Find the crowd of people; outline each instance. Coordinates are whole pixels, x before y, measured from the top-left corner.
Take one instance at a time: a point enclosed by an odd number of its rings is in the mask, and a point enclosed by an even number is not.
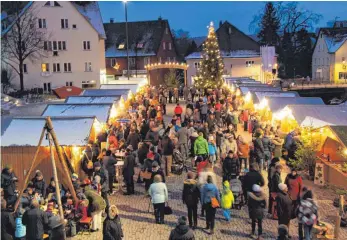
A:
[[[282,183],[281,173],[290,159],[295,159],[295,152],[300,142],[300,131],[296,130],[286,135],[277,127],[262,121],[257,112],[244,108],[243,98],[225,89],[201,89],[183,87],[181,94],[177,89],[169,90],[162,86],[154,88],[147,86],[128,102],[129,111],[122,117],[128,121],[115,121],[102,130],[98,135],[95,142],[90,142],[84,151],[81,161],[82,174],[72,173],[71,179],[78,201],[74,199],[71,190],[60,184],[60,192],[64,214],[64,220],[59,217],[56,190],[57,186],[53,177],[47,186],[42,172],[37,170],[34,177],[27,185],[16,209],[15,205],[18,195],[16,187],[17,179],[11,166],[6,166],[1,174],[2,202],[2,239],[42,239],[45,233],[51,239],[61,239],[64,234],[73,236],[87,227],[85,223],[91,222],[91,231],[98,231],[102,229],[104,239],[122,239],[123,233],[118,208],[109,202],[109,196],[114,194],[114,184],[124,185],[123,193],[130,196],[136,193],[136,188],[145,187],[145,195],[149,197],[153,205],[155,222],[159,224],[165,224],[165,215],[170,213],[168,189],[165,182],[173,175],[186,171],[186,178],[183,183],[182,200],[187,207],[187,216],[180,216],[176,228],[172,230],[169,239],[194,239],[194,230],[198,228],[198,209],[200,204],[201,216],[205,217],[206,229],[210,234],[214,234],[216,209],[221,208],[226,222],[232,219],[232,209],[247,206],[251,223],[250,237],[261,239],[263,234],[262,222],[264,217],[278,220],[278,239],[290,239],[289,233],[290,221],[296,217],[299,221],[298,231],[300,239],[310,239],[312,227],[318,220],[318,210],[311,191],[305,187],[296,169],[294,167]],[[175,103],[174,114],[169,122],[164,122],[167,103]],[[262,174],[268,171],[268,199],[264,191],[265,182]],[[186,106],[182,108],[180,98],[184,99]],[[222,180],[222,186],[218,185],[219,176]],[[252,135],[252,140],[246,140],[248,135]]]

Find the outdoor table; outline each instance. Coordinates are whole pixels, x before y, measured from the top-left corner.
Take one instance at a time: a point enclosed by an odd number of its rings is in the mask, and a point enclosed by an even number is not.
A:
[[[115,192],[122,191],[122,172],[124,164],[124,161],[117,161],[116,165],[115,163],[116,177],[117,183],[115,188]]]

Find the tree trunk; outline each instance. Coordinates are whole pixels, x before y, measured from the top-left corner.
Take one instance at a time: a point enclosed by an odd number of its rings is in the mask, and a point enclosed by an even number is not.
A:
[[[19,70],[20,86],[20,90],[23,91],[24,91],[24,81],[23,66],[23,61],[20,61],[19,66]]]

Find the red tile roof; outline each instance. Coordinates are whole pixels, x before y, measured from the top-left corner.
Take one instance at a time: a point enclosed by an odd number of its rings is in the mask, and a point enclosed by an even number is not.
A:
[[[83,89],[73,86],[66,86],[58,88],[57,88],[52,91],[57,95],[58,98],[63,99],[64,99],[70,96],[77,96],[81,94],[83,90]]]

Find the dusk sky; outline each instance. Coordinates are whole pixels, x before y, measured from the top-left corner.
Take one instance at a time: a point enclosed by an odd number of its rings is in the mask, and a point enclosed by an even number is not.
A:
[[[248,34],[252,34],[249,30],[249,25],[252,20],[254,15],[258,13],[262,6],[264,6],[264,2],[184,2],[180,1],[162,2],[155,1],[151,2],[144,1],[140,2],[131,2],[128,3],[128,21],[134,21],[155,20],[160,16],[164,19],[168,19],[171,27],[176,30],[181,29],[189,32],[192,37],[207,35],[207,26],[211,20],[217,25],[221,19],[223,21],[227,20],[241,30]],[[335,19],[335,17],[339,17],[339,20],[347,20],[347,2],[300,2],[300,6],[313,11],[322,15],[323,17],[319,24],[315,27],[321,27],[326,26],[327,22]],[[116,21],[125,21],[124,6],[124,2],[99,2],[104,23],[109,21],[111,17]]]

